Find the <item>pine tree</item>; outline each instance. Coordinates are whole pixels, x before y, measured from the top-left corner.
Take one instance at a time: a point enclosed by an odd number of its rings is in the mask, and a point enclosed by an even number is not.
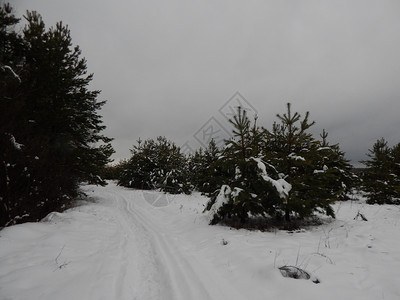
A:
[[[57,157],[56,163],[61,168],[67,165],[67,170],[73,172],[78,181],[87,180],[92,183],[105,184],[102,180],[96,176],[101,166],[110,161],[109,157],[113,152],[110,143],[111,139],[100,134],[105,128],[98,112],[106,101],[96,101],[100,91],[89,91],[87,87],[93,78],[93,74],[87,75],[87,68],[86,59],[80,58],[81,52],[78,46],[72,47],[72,40],[69,29],[60,22],[46,32],[44,23],[40,15],[35,12],[28,12],[26,18],[28,25],[24,30],[24,38],[28,46],[24,71],[30,75],[26,85],[30,99],[27,105],[29,117],[35,121],[31,129],[45,138],[44,144],[51,148],[46,150],[39,146],[38,152],[50,152]],[[102,144],[96,147],[98,143]]]
[[[319,161],[318,163],[319,170],[325,168],[325,181],[326,191],[340,200],[347,200],[349,192],[351,192],[357,178],[352,172],[352,166],[345,157],[345,153],[340,150],[339,144],[331,145],[327,142],[328,133],[324,130],[320,135],[322,139],[319,143],[320,145],[317,150],[319,155],[317,156]]]
[[[23,59],[21,52],[24,44],[22,38],[12,29],[19,21],[12,12],[12,7],[8,4],[1,4],[0,9],[0,227],[14,218],[12,208],[14,204],[11,197],[17,190],[24,191],[25,182],[29,180],[23,166],[24,157],[23,150],[24,146],[16,141],[14,126],[18,123],[17,114],[21,109],[21,99],[16,100],[20,83],[20,79],[18,66]],[[10,183],[14,175],[20,174],[23,179],[19,180],[19,185],[15,184],[12,187]]]
[[[1,99],[0,106],[1,116],[0,120],[1,160],[0,182],[1,188],[0,197],[6,212],[1,219],[1,225],[30,220],[37,220],[43,217],[50,211],[62,209],[78,194],[78,184],[83,181],[105,184],[98,174],[103,165],[108,162],[113,151],[109,139],[100,133],[104,128],[98,111],[105,103],[96,101],[100,91],[89,91],[88,86],[93,76],[86,74],[86,61],[80,58],[81,52],[78,46],[72,48],[72,41],[68,27],[64,26],[61,22],[47,30],[41,16],[35,12],[28,12],[25,18],[27,23],[21,35],[11,29],[19,21],[12,15],[10,6],[3,5],[0,10],[0,19],[2,39],[0,53],[2,78],[0,87]]]
[[[367,203],[374,204],[397,203],[400,197],[398,192],[399,182],[398,170],[399,162],[399,144],[392,149],[388,147],[387,142],[383,137],[375,142],[372,149],[369,149],[369,153],[366,154],[370,159],[362,162],[368,168],[364,171],[363,182],[363,187],[367,194]]]
[[[205,210],[210,210],[212,217],[211,224],[215,224],[224,220],[231,218],[237,218],[244,224],[250,216],[263,216],[272,215],[276,212],[274,206],[279,202],[280,196],[288,192],[290,186],[284,179],[279,178],[273,166],[263,161],[259,153],[262,142],[262,136],[260,128],[257,127],[255,119],[253,126],[247,116],[246,112],[239,107],[238,112],[230,122],[233,126],[233,136],[226,144],[218,163],[225,174],[224,182],[221,184],[219,193],[214,195],[210,200]]]
[[[149,139],[143,142],[139,139],[137,145],[131,150],[132,156],[124,165],[119,177],[119,185],[141,189],[160,189],[163,191],[171,193],[191,193],[191,187],[188,181],[186,158],[180,151],[180,148],[170,141],[165,138],[160,136],[157,140]]]
[[[300,114],[296,112],[293,114],[291,110],[291,104],[287,103],[287,112],[282,115],[278,114],[279,123],[274,123],[271,131],[266,131],[267,136],[266,145],[266,155],[268,159],[292,186],[292,188],[286,199],[281,204],[281,208],[284,213],[285,222],[290,222],[292,216],[302,218],[311,216],[315,212],[319,212],[324,213],[333,217],[334,213],[331,204],[337,198],[340,191],[337,187],[333,188],[333,182],[339,182],[338,174],[335,170],[328,167],[332,163],[324,151],[328,151],[330,155],[336,152],[337,156],[342,157],[337,147],[323,146],[307,131],[315,124],[315,121],[309,122],[309,113],[308,111],[302,119]]]
[[[217,162],[220,155],[220,150],[217,146],[213,138],[206,149],[201,148],[195,151],[195,153],[188,158],[188,165],[190,172],[191,183],[194,185],[194,188],[204,194],[209,195],[213,194],[218,188],[220,186],[222,174],[218,170],[219,167]]]
[[[392,164],[391,168],[392,172],[391,172],[393,180],[394,198],[396,199],[396,203],[400,201],[400,143],[398,143],[398,144],[391,148],[391,152]]]

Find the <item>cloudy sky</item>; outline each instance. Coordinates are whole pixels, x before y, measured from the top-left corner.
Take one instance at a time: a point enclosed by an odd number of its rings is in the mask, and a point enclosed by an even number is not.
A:
[[[80,46],[88,62],[88,70],[95,75],[91,88],[103,90],[99,99],[108,101],[102,112],[107,129],[105,134],[114,138],[115,159],[129,158],[129,150],[138,138],[154,138],[162,134],[180,145],[197,148],[212,134],[216,135],[230,129],[224,115],[239,102],[258,114],[260,124],[270,129],[277,113],[284,113],[286,103],[291,102],[294,110],[303,113],[310,110],[311,119],[316,121],[313,131],[317,135],[324,129],[328,130],[330,143],[339,143],[353,164],[357,164],[377,139],[384,136],[392,146],[400,140],[400,1],[337,0],[333,1],[203,0],[199,1],[179,0],[122,0],[116,1],[94,0],[15,0],[11,2],[20,17],[27,10],[36,10],[42,15],[46,25],[51,26],[60,20],[69,25],[74,43]]]

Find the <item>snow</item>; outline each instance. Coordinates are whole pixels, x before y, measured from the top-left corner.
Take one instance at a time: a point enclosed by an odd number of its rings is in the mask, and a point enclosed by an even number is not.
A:
[[[243,190],[243,189],[236,187],[234,187],[231,193],[231,196],[234,198],[238,197],[239,195]]]
[[[211,220],[212,220],[214,216],[223,205],[227,203],[229,199],[229,195],[232,193],[231,188],[227,185],[222,185],[220,189],[220,191],[216,198],[215,202],[210,209],[208,213],[208,219]]]
[[[235,170],[235,178],[236,180],[240,178],[241,176],[240,168],[237,166]]]
[[[288,157],[294,160],[306,161],[304,157],[296,155],[295,153],[292,153],[288,155]]]
[[[325,164],[322,169],[323,170],[317,170],[317,169],[313,171],[313,174],[325,173],[328,169],[328,168]]]
[[[3,65],[2,68],[4,70],[8,70],[14,77],[15,78],[21,83],[21,80],[18,74],[16,74],[14,70],[9,66],[5,65]]]
[[[23,146],[23,144],[18,143],[13,135],[10,134],[10,141],[16,150],[17,150],[21,151]]]
[[[105,187],[84,186],[83,190],[91,197],[89,201],[64,213],[52,213],[43,222],[18,225],[0,230],[0,299],[8,300],[99,299],[109,300],[130,299],[200,299],[230,300],[243,299],[322,299],[326,300],[349,299],[375,300],[380,299],[400,299],[400,286],[397,281],[400,276],[400,210],[398,206],[382,205],[366,205],[364,201],[341,202],[334,205],[337,220],[326,219],[322,225],[295,232],[280,231],[270,232],[235,230],[221,226],[209,226],[207,215],[201,212],[209,199],[198,194],[190,195],[168,195],[169,205],[155,206],[145,200],[144,192],[119,187],[112,183]],[[315,285],[311,280],[286,278],[282,276],[279,267],[292,266],[302,269],[321,282]],[[362,213],[369,221],[354,219],[358,212]]]
[[[253,160],[257,162],[257,165],[261,172],[261,175],[264,180],[271,183],[275,188],[279,194],[282,199],[286,200],[289,193],[292,187],[285,179],[281,178],[277,180],[272,179],[274,178],[269,177],[267,173],[265,164],[263,163],[261,159],[252,157]]]

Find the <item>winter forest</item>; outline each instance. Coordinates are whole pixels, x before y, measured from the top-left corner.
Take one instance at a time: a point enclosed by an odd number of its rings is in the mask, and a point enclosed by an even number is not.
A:
[[[68,299],[68,292],[60,284],[64,281],[87,299],[260,299],[267,296],[293,300],[293,294],[280,294],[284,289],[286,277],[305,279],[322,287],[326,279],[333,280],[327,290],[331,292],[345,286],[362,282],[362,271],[345,271],[360,281],[342,283],[340,274],[345,268],[346,260],[360,263],[359,254],[371,250],[394,254],[395,265],[386,276],[396,278],[400,265],[398,228],[387,227],[398,223],[400,198],[400,143],[390,146],[383,136],[367,149],[359,149],[368,156],[361,169],[353,167],[340,145],[330,142],[331,135],[325,130],[316,135],[311,130],[317,121],[323,127],[323,120],[314,121],[312,113],[290,103],[282,103],[281,112],[276,111],[276,120],[266,128],[258,124],[263,118],[262,111],[255,117],[239,106],[230,121],[230,135],[221,148],[212,139],[207,148],[201,148],[185,155],[175,142],[164,136],[143,138],[133,142],[130,158],[113,162],[113,137],[105,137],[101,109],[105,102],[99,100],[100,92],[89,87],[93,77],[79,47],[74,45],[68,26],[61,22],[49,27],[38,12],[29,11],[23,16],[16,16],[11,5],[2,2],[0,9],[0,238],[0,299],[27,299],[23,291],[16,292],[17,285],[26,285],[26,294],[35,290],[32,277],[39,277],[38,282],[50,282],[55,288],[47,287],[31,299]],[[381,289],[371,291],[371,299],[395,299],[400,293],[392,279],[385,279]],[[369,285],[380,276],[380,269],[374,264],[369,270],[377,273],[358,289],[340,291],[341,297],[359,299]],[[99,283],[90,289],[59,274],[68,269],[76,276],[93,276]],[[108,273],[118,279],[107,295],[101,288]],[[30,257],[29,248],[49,258],[50,275],[46,275],[46,262]],[[23,267],[32,259],[32,264],[45,265],[35,276],[35,270]],[[74,237],[75,232],[87,232],[89,236],[78,241],[62,237]],[[296,286],[293,293],[307,293],[313,286]],[[77,263],[79,250],[87,254],[80,264],[88,270],[80,270]],[[310,299],[316,299],[326,293],[322,288],[311,293]],[[52,224],[54,232],[47,229],[26,226],[44,226],[48,223]],[[263,270],[258,264],[269,256],[270,261]],[[98,270],[99,276],[91,271],[99,261],[103,261]],[[389,238],[397,240],[391,249],[385,241]],[[266,291],[262,282],[273,283]],[[118,252],[110,243],[119,244]],[[271,271],[278,268],[279,278]],[[212,244],[205,248],[201,241]],[[89,252],[95,262],[90,263]],[[17,272],[19,280],[11,272]]]

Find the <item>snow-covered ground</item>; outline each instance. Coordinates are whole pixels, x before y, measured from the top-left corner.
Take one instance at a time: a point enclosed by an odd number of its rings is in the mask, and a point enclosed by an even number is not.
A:
[[[337,219],[320,226],[294,233],[285,231],[269,232],[238,230],[220,226],[209,226],[207,216],[201,213],[208,199],[198,194],[190,195],[167,195],[156,192],[146,192],[121,188],[112,183],[105,187],[85,186],[84,190],[93,200],[66,212],[50,214],[43,222],[18,225],[0,231],[0,300],[22,299],[37,300],[85,299],[169,299],[173,300],[238,299],[400,299],[400,208],[395,206],[372,206],[353,201],[335,204]],[[320,285],[308,280],[298,280],[282,277],[278,266],[293,265],[304,269],[320,280]],[[353,220],[360,211],[369,221]]]

